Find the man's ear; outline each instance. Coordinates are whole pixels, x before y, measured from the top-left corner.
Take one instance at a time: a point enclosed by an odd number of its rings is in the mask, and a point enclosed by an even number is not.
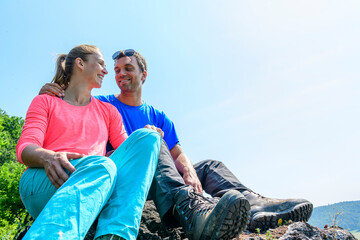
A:
[[[76,66],[82,70],[84,70],[84,63],[82,59],[80,58],[76,58],[75,61]]]
[[[147,76],[147,71],[145,70],[142,74],[142,76],[141,78],[143,85],[145,81]]]

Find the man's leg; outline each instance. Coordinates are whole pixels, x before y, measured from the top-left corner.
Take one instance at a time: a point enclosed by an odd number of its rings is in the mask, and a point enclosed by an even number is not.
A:
[[[215,197],[220,197],[229,190],[238,190],[243,194],[250,203],[251,207],[251,219],[248,228],[253,231],[257,228],[264,230],[277,226],[280,219],[283,221],[287,220],[298,221],[308,221],[312,213],[313,205],[308,201],[304,199],[276,199],[264,197],[254,192],[242,184],[234,175],[222,162],[214,160],[205,160],[194,165],[196,172],[205,191]]]
[[[180,225],[187,235],[188,239],[222,239],[224,240],[236,237],[245,227],[248,220],[250,207],[248,202],[238,191],[229,192],[221,199],[217,202],[212,201],[199,194],[195,194],[194,188],[185,184],[175,165],[166,143],[163,141],[161,146],[157,168],[155,172],[155,176],[150,191],[150,197],[154,202],[159,212],[163,223],[167,226],[175,226]]]
[[[236,177],[222,162],[214,160],[205,160],[195,164],[194,167],[204,190],[207,193],[214,197],[220,197],[224,195],[227,191],[232,189],[242,192],[246,190],[251,191],[251,190],[242,184]]]
[[[150,189],[149,196],[153,201],[158,211],[161,218],[166,225],[173,227],[177,225],[171,213],[171,210],[174,205],[175,201],[174,197],[177,192],[187,187],[184,182],[182,177],[177,170],[167,145],[163,139],[162,141],[157,166],[152,184]]]

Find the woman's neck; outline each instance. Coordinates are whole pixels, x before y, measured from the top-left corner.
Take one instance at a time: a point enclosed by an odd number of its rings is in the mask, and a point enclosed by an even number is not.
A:
[[[85,106],[89,104],[91,100],[91,88],[88,87],[90,86],[84,86],[84,84],[76,83],[76,81],[70,81],[70,85],[66,88],[65,93],[63,100],[74,106]]]

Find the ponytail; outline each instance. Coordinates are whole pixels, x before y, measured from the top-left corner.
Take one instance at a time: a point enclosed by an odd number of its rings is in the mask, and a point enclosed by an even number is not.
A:
[[[65,72],[65,66],[66,54],[60,54],[58,57],[56,64],[56,72],[54,77],[52,81],[52,83],[56,83],[58,84],[64,89],[66,88],[69,82],[69,79]]]

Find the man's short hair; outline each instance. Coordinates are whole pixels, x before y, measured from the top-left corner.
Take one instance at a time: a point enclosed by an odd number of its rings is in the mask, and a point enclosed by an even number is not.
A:
[[[136,59],[139,67],[141,71],[142,72],[147,71],[147,64],[145,59],[139,52],[135,51],[133,55]],[[125,55],[124,51],[121,50],[117,58],[116,59],[116,60],[122,58],[122,57],[126,57],[128,55]]]

